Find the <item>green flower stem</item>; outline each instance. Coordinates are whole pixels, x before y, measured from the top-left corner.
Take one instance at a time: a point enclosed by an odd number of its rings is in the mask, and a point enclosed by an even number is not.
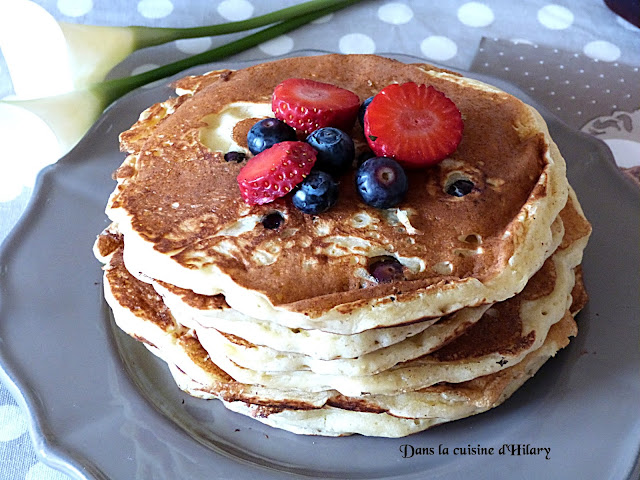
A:
[[[293,30],[316,19],[338,10],[359,2],[360,0],[327,1],[331,6],[295,17],[242,38],[199,54],[133,76],[106,81],[90,86],[89,89],[101,97],[109,104],[130,91],[144,85],[178,73],[188,68],[218,60],[241,52]],[[306,4],[297,6],[301,7]]]
[[[175,40],[229,34],[253,29],[276,23],[281,22],[325,9],[329,12],[339,9],[346,2],[338,0],[312,0],[307,2],[289,7],[246,20],[215,25],[187,28],[174,28],[137,26],[127,27],[133,31],[135,49],[145,48]]]
[[[58,22],[66,41],[74,89],[79,90],[104,80],[113,67],[137,50],[175,40],[227,34],[253,29],[282,22],[315,12],[322,11],[329,12],[340,9],[345,0],[313,0],[247,20],[193,28],[163,28],[136,26],[118,27],[89,25]]]

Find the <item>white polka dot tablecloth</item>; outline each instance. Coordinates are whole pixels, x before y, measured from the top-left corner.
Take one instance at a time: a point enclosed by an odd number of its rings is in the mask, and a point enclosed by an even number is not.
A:
[[[572,127],[603,139],[613,152],[618,165],[634,176],[640,162],[640,28],[612,12],[602,0],[529,0],[525,1],[501,0],[472,1],[450,0],[437,2],[376,0],[362,2],[236,55],[233,59],[267,59],[299,50],[312,49],[346,53],[402,53],[447,66],[487,74],[513,83]],[[302,2],[296,1],[210,0],[39,0],[33,4],[59,21],[98,25],[135,25],[185,27],[243,20]],[[28,432],[28,419],[5,387],[0,385],[0,479],[55,480],[69,478],[43,463],[35,454]],[[20,162],[11,162],[0,152],[0,241],[5,238],[24,210],[31,194],[36,173],[53,160],[38,151],[35,141],[32,154],[24,156]],[[238,33],[227,36],[182,40],[136,52],[111,71],[110,77],[132,75],[209,49],[245,35]],[[9,48],[12,39],[3,37],[0,19],[0,98],[13,95],[19,90],[12,80]],[[0,4],[0,16],[6,22],[15,3],[27,0],[11,0]],[[1,137],[8,120],[0,115],[0,148],[7,140]]]

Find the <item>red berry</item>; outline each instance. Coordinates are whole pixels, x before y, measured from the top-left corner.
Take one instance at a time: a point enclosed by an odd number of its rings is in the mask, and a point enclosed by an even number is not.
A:
[[[463,124],[461,114],[454,102],[433,87],[410,82],[402,84],[393,84],[386,87],[377,94],[371,102],[366,111],[364,129],[368,144],[376,155],[394,158],[399,163],[406,167],[423,167],[435,164],[452,154],[457,148],[462,138]]]
[[[334,127],[348,132],[353,127],[360,105],[359,97],[351,91],[329,84],[306,79],[290,78],[277,85],[274,90],[272,100],[272,109],[276,117],[306,135],[322,127]]]
[[[317,151],[305,142],[291,141],[286,141],[278,143],[251,158],[239,172],[237,179],[241,195],[245,202],[251,205],[268,203],[287,194],[308,175],[316,160]]]

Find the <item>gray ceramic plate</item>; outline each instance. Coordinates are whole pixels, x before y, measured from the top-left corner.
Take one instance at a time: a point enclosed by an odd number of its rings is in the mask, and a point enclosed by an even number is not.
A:
[[[47,463],[81,479],[140,479],[343,478],[446,479],[637,478],[640,440],[640,399],[639,244],[639,192],[618,172],[607,149],[600,142],[569,129],[541,108],[556,141],[567,159],[570,178],[595,229],[584,259],[585,279],[592,300],[579,317],[580,333],[567,349],[553,359],[503,406],[484,414],[402,439],[303,437],[276,430],[224,409],[219,402],[194,399],[177,390],[163,365],[142,346],[114,328],[101,294],[101,271],[90,250],[96,234],[108,224],[102,210],[114,184],[110,175],[124,158],[118,150],[117,134],[130,126],[144,108],[171,95],[168,87],[157,86],[136,91],[111,107],[72,153],[42,173],[30,209],[0,252],[0,359],[4,381],[30,415],[30,432],[38,452]],[[550,448],[550,455],[499,455],[502,445],[520,445],[526,453],[538,448]],[[493,455],[461,455],[460,447],[493,448]],[[515,87],[469,73],[534,103]],[[433,448],[434,454],[402,458],[402,445],[410,445],[423,454]],[[192,73],[200,73],[223,65],[196,68]],[[238,69],[252,62],[223,64]],[[417,60],[395,55],[400,60]]]

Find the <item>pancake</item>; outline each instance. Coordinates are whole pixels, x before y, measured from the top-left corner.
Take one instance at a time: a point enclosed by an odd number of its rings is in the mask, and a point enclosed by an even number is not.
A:
[[[226,302],[223,295],[209,296],[202,295],[161,282],[151,280],[152,284],[179,323],[199,331],[199,338],[220,333],[240,337],[245,341],[258,345],[268,346],[278,351],[304,354],[320,360],[345,359],[358,357],[398,343],[408,338],[421,333],[440,319],[436,318],[424,319],[405,325],[366,330],[355,335],[346,335],[310,329],[291,328],[272,322],[252,318],[230,307]]]
[[[373,55],[326,55],[279,60],[236,71],[220,70],[175,82],[178,96],[149,107],[120,139],[127,157],[113,177],[118,181],[105,209],[112,223],[96,240],[94,254],[104,265],[104,293],[117,325],[165,362],[178,387],[195,397],[220,400],[228,409],[295,433],[334,436],[355,434],[399,437],[482,412],[501,404],[578,333],[574,317],[587,300],[580,266],[591,228],[567,179],[564,161],[539,114],[521,101],[489,85],[425,64],[406,64]],[[412,81],[433,86],[455,102],[465,123],[462,141],[452,156],[429,168],[408,171],[409,192],[395,208],[377,209],[364,204],[354,189],[354,171],[340,176],[338,202],[323,214],[305,214],[294,207],[289,194],[265,205],[249,206],[242,200],[236,179],[243,165],[223,160],[227,151],[248,153],[246,132],[259,119],[272,116],[271,97],[274,87],[286,78],[310,78],[352,90],[362,101],[390,84]],[[368,271],[379,256],[394,257],[402,266],[402,278],[380,283]],[[447,194],[448,185],[462,179],[474,184],[470,193],[459,197]],[[368,148],[360,125],[350,132],[359,154]],[[276,211],[282,220],[276,227],[262,222]]]
[[[153,279],[139,272],[136,276],[143,281],[152,283],[168,304],[181,318],[192,316],[198,322],[204,325],[210,325],[213,321],[217,325],[226,321],[235,321],[249,318],[253,320],[256,319],[239,311],[229,305],[224,295],[208,296],[196,293],[190,290],[177,287],[164,282]],[[393,343],[393,338],[399,338],[407,328],[417,333],[437,321],[441,317],[432,317],[426,316],[390,326],[380,324],[374,314],[379,314],[382,307],[377,307],[370,317],[360,323],[360,327],[355,331],[345,331],[345,326],[335,322],[327,322],[315,326],[319,328],[305,327],[300,327],[297,318],[285,317],[279,317],[277,323],[269,320],[270,328],[277,328],[276,325],[281,325],[290,329],[331,333],[339,335],[343,338],[347,335],[352,338],[366,338],[363,336],[351,334],[384,330],[388,334],[393,334],[388,340],[389,344]],[[564,226],[559,216],[551,225],[551,232],[552,244],[554,251],[562,240],[564,233]],[[390,296],[390,302],[397,302],[397,296]],[[347,356],[341,352],[340,356]],[[367,327],[364,331],[359,329]],[[224,302],[220,300],[224,297]],[[303,345],[298,345],[299,349]]]
[[[268,364],[271,371],[289,371],[296,363],[301,369],[315,364],[310,370],[327,373],[365,374],[386,369],[396,364],[428,353],[459,336],[481,318],[489,306],[471,307],[457,312],[434,324],[435,320],[399,327],[389,327],[367,331],[353,335],[339,335],[307,330],[292,330],[266,322],[247,318],[226,305],[222,296],[207,297],[182,291],[183,298],[192,303],[197,297],[199,306],[206,309],[224,309],[228,317],[240,316],[241,320],[228,322],[237,334],[226,334],[211,326],[205,327],[189,316],[176,316],[174,308],[168,308],[176,324],[176,329],[190,330],[207,349],[213,349],[214,344],[220,346],[220,350],[243,351],[247,357],[257,364]],[[123,242],[118,232],[108,228],[96,241],[96,254],[113,270],[122,270],[120,277],[130,276],[121,259]],[[348,343],[351,348],[357,345],[373,346],[365,352],[360,352],[352,357],[335,356],[330,358],[318,347],[325,347],[331,352]],[[159,282],[150,282],[161,298],[165,306],[170,307],[161,291],[170,290],[174,292],[179,290],[166,284],[158,292]],[[278,349],[277,345],[284,343],[278,334],[285,336],[285,344],[300,352],[293,352],[286,349]],[[247,338],[247,333],[252,337],[259,337],[260,345],[253,344]],[[394,342],[386,346],[381,342],[393,338]],[[252,328],[252,320],[259,325],[259,329]],[[218,326],[218,319],[208,324]],[[263,333],[270,333],[267,338],[259,336]],[[125,331],[132,332],[130,328],[124,327]],[[115,253],[116,259],[109,258]],[[304,350],[305,345],[312,349]]]
[[[500,304],[493,305],[480,321],[457,339],[438,349],[432,359],[437,357],[468,371],[467,359],[482,360],[489,358],[499,367],[490,372],[457,383],[443,382],[409,391],[402,389],[384,394],[347,395],[332,389],[315,392],[305,388],[276,388],[272,385],[254,385],[240,382],[217,365],[210,352],[204,349],[194,331],[178,324],[151,285],[137,279],[126,270],[122,257],[122,245],[114,235],[102,243],[101,254],[108,256],[109,264],[105,270],[105,296],[112,308],[118,325],[168,363],[178,385],[190,394],[204,398],[219,398],[232,410],[252,416],[265,423],[297,433],[331,435],[359,434],[386,436],[402,436],[442,423],[482,412],[501,403],[538,370],[545,361],[568,343],[568,337],[576,334],[572,318],[583,306],[586,298],[578,265],[591,230],[572,191],[569,202],[561,214],[566,223],[573,227],[565,236],[560,247],[530,281],[521,294]],[[534,348],[522,348],[523,339],[531,339],[531,330],[525,325],[532,325],[540,318],[551,325],[547,332],[538,326],[533,339]],[[559,320],[554,322],[556,303],[565,307]],[[521,329],[520,335],[513,335],[513,325]],[[420,372],[428,377],[430,373],[423,368]],[[502,317],[498,323],[496,314],[490,311],[496,311]]]
[[[267,346],[254,344],[241,337],[221,334],[188,323],[213,360],[236,379],[245,383],[270,385],[283,390],[297,386],[314,391],[336,389],[346,394],[375,393],[388,393],[402,388],[406,390],[417,389],[428,385],[411,383],[430,381],[434,383],[445,381],[459,382],[489,373],[485,368],[519,361],[528,351],[539,347],[551,325],[559,320],[566,310],[567,296],[573,284],[572,271],[580,262],[590,230],[572,190],[569,201],[559,216],[571,224],[573,230],[565,233],[561,246],[534,276],[519,296],[489,309],[482,322],[474,325],[487,308],[468,308],[462,310],[411,338],[354,359],[316,360],[308,355],[278,350]],[[527,321],[517,323],[503,322],[503,317],[516,318],[521,309]],[[493,348],[507,351],[484,355]],[[479,351],[477,345],[479,340],[484,346]],[[184,319],[177,318],[178,322],[185,325]],[[436,350],[435,356],[424,356]],[[359,386],[361,390],[357,392],[350,390]],[[460,369],[461,362],[469,365]],[[408,361],[420,357],[417,362]],[[390,368],[401,363],[395,370]]]
[[[343,436],[355,434],[383,437],[402,437],[425,430],[437,425],[461,419],[487,411],[500,405],[540,369],[544,363],[561,349],[569,344],[569,338],[577,333],[576,323],[570,315],[566,315],[563,319],[552,327],[542,347],[528,354],[523,361],[514,366],[493,374],[456,385],[442,385],[411,394],[404,394],[387,398],[403,405],[417,406],[419,416],[415,417],[394,414],[379,396],[380,405],[368,409],[355,399],[351,400],[330,402],[321,408],[289,408],[285,406],[269,406],[241,401],[223,402],[230,410],[252,417],[265,424],[298,434],[332,436]],[[194,384],[180,371],[171,366],[172,372],[181,388],[194,394]],[[433,416],[423,416],[427,411]]]
[[[227,356],[228,351],[211,349],[207,350],[213,362],[238,381],[242,383],[263,385],[281,390],[300,389],[311,392],[334,390],[348,396],[358,396],[364,394],[390,394],[417,390],[442,382],[458,383],[495,372],[519,362],[530,352],[540,347],[550,327],[562,319],[571,303],[570,295],[574,282],[573,270],[580,262],[582,251],[575,243],[573,248],[558,250],[532,278],[521,293],[505,301],[493,305],[478,322],[466,330],[464,334],[430,354],[398,364],[377,373],[369,375],[350,376],[342,374],[321,374],[308,370],[272,371],[270,363],[251,365],[260,369],[247,368],[239,363],[243,358]],[[286,364],[286,356],[280,361]]]
[[[466,308],[452,314],[419,333],[392,345],[352,358],[337,358],[328,360],[318,359],[308,354],[283,351],[268,346],[252,343],[241,337],[223,334],[214,329],[194,328],[195,332],[200,342],[207,351],[216,353],[216,359],[220,354],[240,367],[256,370],[267,368],[269,372],[309,371],[320,374],[355,376],[376,374],[400,363],[408,361],[432,352],[461,335],[480,319],[489,306]],[[359,333],[348,337],[360,337]]]
[[[181,325],[199,331],[201,336],[214,335],[218,332],[230,336],[241,336],[245,342],[268,346],[276,350],[294,353],[303,353],[319,360],[355,358],[395,344],[422,332],[440,319],[437,318],[424,319],[405,325],[367,330],[356,335],[345,335],[328,332],[285,327],[275,323],[251,318],[232,308],[225,302],[224,295],[206,296],[143,276],[139,277],[142,281],[152,284],[174,316]],[[113,223],[99,235],[94,246],[94,255],[103,263],[108,263],[109,255],[123,245],[123,238]],[[469,323],[474,320],[467,315],[466,319]]]
[[[439,384],[416,391],[394,395],[368,395],[361,397],[348,397],[333,391],[311,393],[303,390],[285,391],[260,386],[239,384],[214,364],[193,333],[171,321],[169,313],[161,303],[161,299],[150,286],[134,278],[123,267],[121,252],[114,252],[110,268],[106,271],[111,287],[105,290],[110,303],[116,299],[123,308],[113,304],[116,321],[123,326],[133,327],[139,334],[128,332],[146,344],[151,351],[168,362],[177,384],[190,394],[203,398],[219,398],[232,410],[252,416],[265,423],[297,433],[329,435],[361,434],[383,436],[401,436],[416,432],[437,424],[479,413],[500,404],[537,371],[545,361],[568,343],[568,337],[576,334],[575,325],[570,314],[554,325],[542,346],[530,353],[519,363],[488,375],[458,384]],[[585,297],[581,282],[572,288],[574,300],[570,313],[575,315],[582,307]],[[134,298],[135,302],[127,303],[126,298]]]
[[[118,184],[109,201],[106,213],[125,237],[124,260],[130,272],[209,296],[223,294],[230,307],[246,316],[286,326],[351,335],[378,327],[401,325],[425,318],[437,318],[464,308],[504,301],[520,291],[558,245],[561,237],[551,226],[566,202],[568,191],[564,162],[537,111],[494,87],[424,64],[410,65],[371,55],[330,55],[280,60],[237,71],[220,71],[177,83],[183,95],[151,107],[121,139],[121,147],[130,154],[116,174]],[[270,98],[275,85],[289,77],[311,78],[350,89],[363,100],[391,83],[411,81],[433,85],[454,101],[463,114],[465,133],[456,153],[436,166],[411,172],[408,196],[396,209],[380,210],[364,205],[355,192],[352,171],[341,178],[339,200],[333,208],[320,215],[305,215],[293,207],[288,196],[265,205],[249,207],[242,200],[235,180],[241,165],[224,162],[223,154],[230,150],[247,151],[244,137],[250,120],[270,116]],[[371,258],[382,255],[393,256],[404,265],[405,279],[380,285],[366,271]],[[445,194],[447,184],[458,178],[469,178],[475,185],[473,192],[461,198]],[[280,212],[285,222],[277,231],[262,227],[262,218],[275,211]],[[365,145],[361,130],[357,126],[351,133],[358,146]]]

